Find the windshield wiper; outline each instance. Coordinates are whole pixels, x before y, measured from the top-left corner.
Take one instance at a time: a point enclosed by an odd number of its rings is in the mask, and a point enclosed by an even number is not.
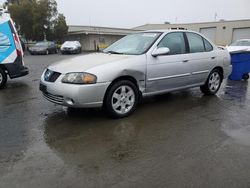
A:
[[[124,53],[113,51],[108,51],[105,53],[116,54],[124,54]]]

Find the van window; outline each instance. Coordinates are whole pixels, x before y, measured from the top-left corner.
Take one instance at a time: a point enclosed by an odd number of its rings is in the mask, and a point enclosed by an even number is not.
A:
[[[187,38],[188,40],[190,51],[190,53],[204,52],[205,50],[204,44],[203,42],[203,38],[199,35],[195,33],[186,33]]]
[[[170,52],[170,55],[182,54],[186,53],[186,47],[183,33],[181,32],[173,32],[175,33],[170,33],[165,36],[158,45],[158,48],[165,47],[169,48]]]

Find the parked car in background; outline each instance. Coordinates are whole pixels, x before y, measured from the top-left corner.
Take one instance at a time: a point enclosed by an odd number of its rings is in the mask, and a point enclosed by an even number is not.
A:
[[[65,41],[61,47],[60,50],[62,54],[71,54],[75,53],[73,54],[81,53],[82,47],[79,41]]]
[[[41,55],[56,54],[58,52],[57,47],[55,43],[56,42],[46,41],[40,41],[42,42],[37,42],[34,46],[30,47],[29,46],[29,51],[31,55]]]
[[[4,11],[0,6],[0,89],[1,89],[5,86],[7,82],[8,76],[12,79],[24,76],[28,74],[29,73],[28,68],[24,66],[23,57],[23,52],[20,40],[13,22],[9,15],[9,14],[4,13]]]
[[[250,39],[242,39],[238,40],[234,42],[227,47],[227,50],[231,53],[241,52],[248,51],[250,52]]]
[[[47,100],[57,104],[75,108],[90,107],[103,107],[109,115],[115,118],[119,118],[127,116],[135,110],[141,96],[150,96],[187,88],[195,87],[199,87],[204,94],[209,95],[215,95],[219,89],[224,78],[228,77],[232,70],[229,51],[219,49],[210,41],[200,34],[195,32],[184,30],[159,30],[155,31],[141,32],[129,35],[119,40],[104,50],[103,53],[96,53],[77,57],[57,63],[48,67],[41,76],[40,89]]]

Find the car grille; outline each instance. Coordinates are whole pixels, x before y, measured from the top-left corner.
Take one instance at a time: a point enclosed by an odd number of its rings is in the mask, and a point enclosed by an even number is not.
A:
[[[64,48],[67,50],[73,50],[73,48]]]
[[[44,80],[48,82],[55,82],[61,74],[61,73],[49,70],[50,69],[47,69],[44,75]]]
[[[54,103],[59,104],[63,104],[63,96],[55,95],[48,93],[43,93],[43,96],[48,100]]]

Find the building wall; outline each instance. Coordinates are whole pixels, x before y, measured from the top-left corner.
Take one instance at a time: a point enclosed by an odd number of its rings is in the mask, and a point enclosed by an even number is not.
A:
[[[121,38],[125,36],[126,35],[113,35],[95,34],[89,34],[84,33],[80,34],[71,34],[65,37],[65,40],[76,40],[80,42],[82,46],[82,50],[85,51],[96,51],[98,48],[101,49],[110,45],[115,42]]]
[[[215,40],[214,42],[218,45],[227,45],[231,43],[233,39],[233,31],[234,29],[243,28],[250,28],[250,20],[239,20],[237,21],[228,21],[212,22],[202,23],[182,24],[149,24],[141,26],[135,28],[133,29],[146,30],[166,29],[175,28],[183,28],[199,32],[203,28],[211,28],[216,27],[216,33]]]

